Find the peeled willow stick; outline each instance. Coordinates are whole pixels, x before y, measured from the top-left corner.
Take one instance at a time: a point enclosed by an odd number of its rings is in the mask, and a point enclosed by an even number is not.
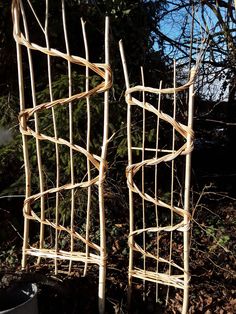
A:
[[[30,78],[31,88],[32,98],[33,108],[36,108],[37,104],[36,97],[35,85],[34,70],[32,56],[31,49],[27,47],[28,59],[29,64]],[[44,179],[42,163],[41,150],[40,140],[36,137],[36,146],[37,162],[38,166],[39,178],[40,193],[44,192]],[[24,28],[26,39],[26,40],[30,42],[29,34],[26,16],[21,0],[20,2],[20,7],[22,15]],[[45,218],[45,200],[43,193],[40,198],[40,209],[41,213],[40,217],[43,222]],[[39,247],[40,249],[44,247],[44,228],[45,230],[44,224],[40,223],[40,230]],[[37,134],[40,133],[39,129],[39,125],[38,114],[34,112],[35,131]],[[38,259],[38,265],[40,262],[40,256]]]
[[[159,146],[159,138],[160,124],[160,120],[159,116],[157,116],[156,121],[156,147],[155,156],[156,160],[158,158]],[[159,251],[160,243],[159,237],[160,233],[161,232],[157,231],[156,236],[156,243],[157,241],[156,248],[157,252],[156,257],[157,257],[156,264],[156,273],[159,273]],[[158,174],[158,165],[155,165],[155,182],[154,191],[155,199],[157,199],[158,195],[158,186],[157,182]],[[155,211],[156,223],[156,227],[159,228],[159,212],[157,204],[155,204]],[[157,108],[159,112],[161,109],[161,94],[159,94],[158,97],[158,106]],[[158,290],[159,286],[157,281],[156,286],[156,302],[158,302],[159,298],[159,292]],[[162,87],[162,82],[161,80],[159,87],[160,90]]]
[[[176,95],[176,90],[175,92],[176,86],[176,63],[174,59],[173,76],[173,85],[174,89],[173,96],[173,119],[176,120],[176,100],[177,102]],[[174,158],[171,162],[171,184],[170,188],[171,192],[171,207],[175,206],[174,205],[174,174],[175,160]],[[169,258],[170,262],[172,260],[173,238],[173,231],[170,231],[170,243],[169,254]],[[172,127],[172,149],[173,153],[175,149],[175,129],[173,125]],[[170,223],[171,227],[173,227],[174,221],[174,213],[171,209],[170,216]],[[167,290],[166,301],[166,305],[168,304],[170,287],[168,286]],[[170,263],[169,265],[168,273],[170,277],[171,276],[172,268]]]
[[[56,162],[56,187],[59,188],[60,184],[60,169],[59,150],[59,146],[56,142],[55,144]],[[48,77],[48,79],[50,100],[51,103],[53,101],[52,84],[51,63],[51,59],[50,55],[47,55]],[[44,30],[46,45],[47,49],[50,49],[48,33],[48,13],[49,9],[48,0],[46,0],[45,24]],[[55,215],[55,221],[57,227],[59,224],[59,194],[60,193],[56,192]],[[52,113],[53,125],[54,135],[57,140],[58,138],[56,120],[54,107],[51,108]],[[59,248],[58,245],[58,229],[55,229],[55,252],[57,253]],[[58,272],[57,258],[55,258],[55,274],[59,273]]]
[[[91,117],[90,100],[90,96],[86,96],[87,114],[87,133],[86,148],[87,152],[90,152],[90,145],[91,123]],[[91,187],[90,185],[87,189],[87,209],[86,214],[87,212],[86,223],[86,235],[85,237],[88,242],[89,240],[90,221],[91,201]],[[85,27],[85,23],[81,17],[81,21],[83,37],[85,53],[85,58],[88,62],[89,58],[89,53],[87,39]],[[89,90],[89,69],[87,65],[85,69],[85,74],[86,78],[85,81],[85,89],[87,93]],[[88,181],[92,180],[91,179],[91,167],[89,159],[87,157],[87,165]],[[86,259],[84,268],[84,272],[83,275],[85,276],[87,272],[87,268],[88,264]],[[89,247],[86,243],[86,256],[88,260],[89,254]]]
[[[143,117],[142,136],[142,163],[145,159],[145,143],[146,123],[146,112],[145,108],[143,108],[142,113]],[[142,197],[142,213],[143,229],[147,228],[146,227],[145,205],[145,201]],[[142,193],[145,193],[145,168],[143,165],[141,169],[142,177]],[[147,281],[143,280],[143,301],[145,301],[146,297],[146,282]],[[143,235],[143,248],[145,252],[146,250],[146,234],[144,230]],[[143,67],[141,67],[141,81],[143,86],[145,86],[144,75]],[[146,255],[144,255],[143,258],[143,268],[145,274],[146,268]],[[143,91],[142,94],[142,98],[143,106],[145,103],[145,91]]]
[[[183,232],[184,248],[184,288],[183,303],[183,307],[182,314],[187,314],[188,310],[189,292],[189,282],[190,278],[189,271],[189,253],[190,251],[189,232],[188,228],[189,224],[189,220],[188,215],[184,215],[184,223],[186,227]],[[191,167],[191,152],[186,155],[185,178],[184,201],[184,209],[188,214],[190,210],[190,189]],[[189,87],[188,116],[188,126],[191,130],[193,126],[193,119],[194,97],[194,86],[193,84]],[[187,134],[187,147],[190,147],[192,144],[192,138],[190,134]],[[191,72],[190,81],[195,75],[195,69],[192,69]]]
[[[25,110],[24,84],[23,72],[22,63],[22,54],[21,45],[18,43],[16,43],[17,59],[18,79],[19,89],[20,111]],[[22,133],[23,151],[24,162],[25,172],[25,196],[26,198],[30,197],[31,193],[31,173],[28,153],[28,149],[27,136]],[[24,216],[24,234],[23,238],[22,257],[22,268],[24,269],[26,266],[26,250],[29,245],[29,220]],[[15,21],[15,30],[18,35],[20,33],[19,22],[19,12],[15,6],[13,12],[13,17]],[[30,214],[30,206],[28,203],[25,209],[27,214]]]
[[[133,252],[134,242],[133,235],[130,239],[129,254],[129,259],[128,280],[128,301],[129,307],[131,302],[132,282],[133,260]],[[128,160],[128,166],[132,166],[132,151],[131,130],[131,106],[132,105],[128,104],[127,109],[127,138]],[[127,67],[124,51],[122,40],[119,41],[119,46],[123,69],[125,79],[126,89],[129,89],[130,87],[128,72]],[[134,219],[133,198],[133,193],[131,189],[129,189],[129,233],[132,234],[134,230]],[[128,177],[128,181],[132,183],[133,181],[132,174],[133,173],[129,172]],[[131,99],[131,97],[129,94],[129,99]]]
[[[107,152],[108,140],[108,134],[109,112],[109,90],[104,91],[104,112],[103,135],[103,139],[101,156],[101,160],[99,170],[99,180],[98,184],[99,202],[99,208],[100,230],[100,247],[101,251],[100,253],[101,259],[101,263],[99,269],[99,285],[98,289],[99,289],[98,293],[99,301],[99,312],[104,314],[105,310],[105,291],[106,269],[106,241],[105,218],[104,195],[104,188],[105,164]],[[105,64],[109,64],[109,19],[110,18],[106,17],[105,22]],[[109,74],[106,69],[105,78],[105,84],[108,84],[109,80]]]
[[[73,233],[74,227],[75,205],[74,189],[71,189],[71,223],[70,221],[72,234],[71,235],[71,253],[73,253],[74,247],[74,240]],[[66,23],[65,6],[64,0],[62,0],[61,5],[62,3],[62,14],[63,26],[64,36],[66,48],[66,52],[69,57],[70,53],[69,46],[67,31]],[[73,144],[73,117],[72,102],[69,102],[69,134],[70,144],[74,145]],[[68,96],[71,97],[72,95],[72,79],[71,66],[71,62],[68,60],[67,64],[68,68]],[[73,150],[74,149],[70,148],[70,167],[71,179],[71,183],[73,186],[75,182],[74,173],[74,165],[73,154]],[[71,272],[72,262],[72,260],[70,260],[69,267],[69,273]]]

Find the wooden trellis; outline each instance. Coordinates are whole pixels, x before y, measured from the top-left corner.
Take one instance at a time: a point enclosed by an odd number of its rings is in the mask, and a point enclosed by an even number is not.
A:
[[[12,4],[13,26],[13,34],[16,42],[20,101],[20,112],[19,116],[20,130],[22,134],[26,185],[26,194],[23,211],[24,217],[24,233],[22,267],[26,268],[29,255],[37,258],[39,264],[44,258],[54,260],[55,274],[62,267],[60,261],[68,261],[65,267],[69,272],[74,268],[72,262],[80,262],[86,275],[88,264],[97,264],[99,268],[99,311],[104,313],[105,293],[106,259],[105,224],[103,184],[106,174],[106,159],[108,140],[108,91],[112,84],[109,62],[109,21],[106,17],[105,32],[105,63],[90,63],[89,58],[89,52],[86,34],[85,23],[81,18],[84,52],[84,58],[70,54],[65,7],[65,1],[61,0],[61,6],[57,19],[61,18],[62,32],[64,39],[64,52],[50,46],[50,6],[53,1],[45,0],[39,4],[44,7],[45,13],[43,22],[30,0],[13,0]],[[100,111],[103,116],[101,128],[102,139],[98,151],[92,151],[92,131],[95,122],[93,106],[93,100],[95,96],[100,98]],[[55,79],[54,74],[55,59],[61,61],[61,67],[66,68],[66,72],[63,76],[67,91],[67,95],[60,98],[55,98]],[[36,59],[44,69],[48,76],[47,86],[40,87],[40,77],[38,77]],[[73,135],[79,133],[78,129],[81,120],[87,129],[83,131],[86,136],[81,140],[75,139]],[[78,86],[74,79],[74,67],[82,74],[84,86]],[[39,95],[43,88],[48,100],[41,103]],[[31,25],[37,25],[39,34],[32,34]],[[92,85],[90,79],[94,75],[99,78],[96,85]],[[47,170],[45,164],[52,163],[52,176]],[[74,121],[75,112],[81,112],[82,117]],[[38,234],[38,241],[32,243],[33,234]],[[32,156],[32,147],[35,147],[36,156]],[[34,42],[33,38],[40,38],[40,43]],[[45,118],[48,123],[44,124]]]
[[[157,88],[145,87],[144,71],[141,67],[141,77],[142,85],[130,88],[128,72],[125,59],[122,42],[120,42],[120,49],[126,85],[127,123],[128,165],[126,169],[127,183],[129,191],[130,230],[128,242],[130,250],[129,257],[129,295],[131,295],[132,283],[136,279],[143,281],[143,299],[149,291],[147,283],[153,283],[157,302],[162,302],[164,294],[167,304],[169,299],[170,287],[183,290],[183,306],[182,313],[187,313],[188,303],[189,269],[189,232],[191,217],[189,209],[190,177],[191,152],[193,148],[193,132],[192,128],[193,112],[193,84],[195,71],[192,70],[189,82],[181,87],[176,87],[176,71],[174,66],[173,88],[162,88],[162,84]],[[178,173],[181,167],[181,174]]]

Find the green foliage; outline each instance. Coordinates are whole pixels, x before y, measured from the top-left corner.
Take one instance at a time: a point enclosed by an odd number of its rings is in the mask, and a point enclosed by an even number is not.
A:
[[[165,63],[161,53],[153,51],[153,44],[151,40],[152,29],[156,26],[156,20],[158,13],[165,1],[108,1],[79,1],[72,0],[65,1],[66,9],[69,41],[71,54],[83,56],[83,41],[79,18],[83,16],[86,27],[91,62],[104,62],[104,18],[107,13],[110,17],[110,60],[113,72],[113,87],[110,94],[110,114],[109,135],[115,134],[109,143],[108,160],[109,181],[116,182],[109,189],[111,194],[120,193],[118,197],[120,203],[126,198],[125,170],[127,158],[126,120],[126,104],[123,95],[125,85],[118,47],[118,41],[123,38],[129,70],[131,74],[131,82],[136,83],[140,81],[140,64],[147,68],[147,82],[152,85],[152,76],[149,69],[159,69],[159,79],[162,79],[162,72],[165,67]],[[6,80],[1,90],[0,107],[2,114],[0,118],[0,125],[9,128],[18,124],[19,101],[17,95],[18,88],[15,43],[12,36],[12,26],[11,19],[7,18],[1,21],[0,33],[4,35],[4,45],[1,54],[0,73]],[[0,194],[24,194],[25,178],[21,135],[16,127],[12,142],[7,145],[0,147],[0,174],[2,178],[0,186]],[[103,94],[98,94],[90,98],[91,116],[91,139],[90,152],[99,155],[101,151],[103,132]],[[40,140],[40,149],[42,156],[42,166],[45,189],[55,187],[56,177],[56,145],[47,141]],[[73,114],[73,142],[85,148],[86,144],[87,126],[86,99],[72,101],[71,105]],[[44,56],[32,52],[34,65],[37,104],[45,103],[50,101],[48,78]],[[68,97],[68,87],[67,62],[51,57],[52,73],[52,96],[54,100]],[[39,192],[39,170],[36,154],[36,140],[29,135],[27,139],[31,172],[31,194]],[[70,140],[68,123],[69,119],[69,105],[59,105],[54,107],[55,120],[57,127],[58,137]],[[61,19],[50,18],[49,28],[50,40],[50,46],[64,52],[65,48]],[[71,181],[70,149],[64,145],[59,145],[60,184],[65,184]],[[86,192],[82,189],[75,194],[76,210],[76,221],[81,221],[75,228],[84,235],[85,229],[84,220],[87,198]],[[46,135],[54,137],[53,116],[52,109],[37,112],[39,123],[39,131]],[[85,81],[85,69],[72,64],[72,95],[84,91]],[[87,179],[87,160],[81,153],[73,152],[75,177],[77,182]],[[60,197],[60,207],[59,212],[60,220],[69,225],[70,219],[70,193],[61,192]],[[32,107],[32,99],[27,61],[24,48],[23,60],[26,107]],[[100,238],[97,232],[98,221],[97,212],[97,198],[96,191],[92,191],[92,220],[91,227],[95,242]],[[38,26],[37,21],[33,19],[29,24],[31,41],[45,46],[44,36]],[[53,220],[55,216],[55,194],[47,199],[46,217]],[[37,0],[32,1],[40,21],[44,21],[45,8]],[[57,1],[50,1],[50,16],[61,16],[61,9]],[[133,145],[138,146],[143,142],[138,127],[132,134]],[[90,71],[89,84],[91,88],[98,85],[102,79]],[[5,17],[10,13],[10,2],[3,3]],[[108,203],[109,209],[118,207],[112,198]],[[107,212],[109,223],[114,218],[111,209]],[[40,203],[36,202],[33,209],[40,214]],[[35,131],[34,117],[30,118],[29,125]],[[147,135],[149,141],[153,141],[154,131]],[[66,247],[68,242],[66,236],[62,248]],[[124,204],[120,204],[120,212],[124,210]],[[25,0],[26,12],[29,17],[27,5]],[[96,176],[96,171],[92,170],[92,176]],[[140,119],[138,113],[135,118]],[[138,158],[141,152],[137,151]]]
[[[10,193],[10,194],[14,191],[19,191],[19,195],[21,193],[24,186],[23,181],[23,169],[21,169],[23,164],[23,159],[21,141],[21,136],[19,135],[8,144],[4,146],[0,146],[0,174],[1,178],[0,185],[0,194],[6,194]]]
[[[208,236],[213,236],[214,237],[215,236],[215,232],[216,230],[214,226],[212,225],[208,227],[207,226],[206,233]]]
[[[223,234],[225,235],[223,235],[218,239],[218,243],[219,245],[224,247],[227,246],[228,242],[229,244],[230,239],[229,235]]]
[[[99,61],[104,59],[103,51],[104,41],[103,35],[104,29],[104,18],[107,13],[110,17],[111,33],[110,52],[114,83],[111,97],[110,110],[110,118],[112,122],[109,126],[110,134],[115,133],[109,154],[112,159],[119,161],[125,158],[127,153],[126,142],[126,133],[124,121],[126,121],[126,105],[122,96],[124,82],[117,42],[122,38],[126,47],[129,70],[132,75],[134,81],[139,81],[139,65],[150,64],[150,56],[152,50],[148,43],[153,28],[159,11],[164,6],[164,1],[159,2],[147,1],[143,2],[137,1],[96,1],[96,5],[89,1],[73,1],[66,1],[66,8],[68,24],[68,31],[71,53],[78,55],[78,49],[83,41],[81,32],[75,32],[74,30],[80,28],[78,17],[82,16],[86,22],[86,26],[90,50],[90,56],[91,60]],[[0,120],[0,125],[8,126],[16,125],[19,109],[18,98],[14,96],[17,90],[16,59],[15,44],[12,35],[7,34],[12,27],[11,19],[7,18],[10,13],[10,2],[2,3],[5,18],[1,22],[1,33],[5,39],[1,56],[5,56],[1,63],[1,72],[6,79],[6,83],[2,89],[3,95],[0,99],[0,108],[3,114]],[[67,65],[64,61],[61,65],[57,58],[51,58],[53,73],[53,81],[52,85],[53,99],[68,97],[68,78],[66,72]],[[101,146],[102,136],[102,119],[103,113],[100,105],[101,99],[99,95],[91,100],[93,122],[91,151],[98,152]],[[74,134],[74,142],[83,146],[86,133],[86,125],[85,100],[73,103]],[[34,66],[35,73],[40,82],[36,80],[37,104],[49,101],[49,94],[47,73],[40,57],[38,55]],[[50,19],[50,45],[64,52],[64,41],[61,23],[61,19]],[[67,108],[58,106],[55,111],[59,138],[68,138],[67,130],[68,112]],[[52,174],[56,170],[49,165],[55,163],[55,149],[51,144],[41,143],[45,162],[45,171]],[[50,110],[45,113],[39,113],[40,131],[54,137],[52,118]],[[85,81],[84,74],[72,66],[73,94],[82,92]],[[37,23],[34,19],[29,23],[32,42],[40,42],[42,38],[41,32],[38,27]],[[60,148],[62,155],[61,165],[66,169],[65,174],[69,176],[70,170],[68,159],[68,150],[63,152],[64,148]],[[35,153],[36,148],[33,140],[29,139],[30,161],[37,172]],[[44,19],[45,9],[36,1],[32,1],[40,21]],[[49,14],[60,15],[61,9],[57,2],[51,2]],[[91,72],[90,87],[96,86],[102,80]],[[31,102],[29,82],[26,74],[25,87],[27,103]],[[76,154],[76,164],[80,164],[80,171],[85,171],[85,160]],[[9,64],[15,67],[13,71],[9,71]],[[24,63],[23,67],[27,68],[28,64]],[[138,143],[140,139],[133,138]],[[27,13],[28,7],[25,3]],[[20,146],[20,136],[18,140]]]
[[[5,267],[11,267],[9,268],[17,267],[17,266],[19,263],[19,256],[18,256],[16,247],[13,245],[9,250],[5,250],[1,251],[0,256],[0,266]]]
[[[227,233],[224,227],[216,227],[213,225],[209,225],[211,226],[206,227],[206,233],[208,236],[213,238],[213,247],[216,246],[220,246],[227,250],[227,246],[230,240],[230,236]]]
[[[17,267],[17,266],[19,263],[19,257],[17,253],[17,248],[13,245],[10,249],[5,251],[1,251],[0,258],[0,265],[4,266],[5,267],[11,267],[9,268]]]
[[[2,114],[1,113],[0,123],[0,127],[8,128],[13,127],[14,127],[18,124],[17,115],[18,98],[12,94],[13,95],[9,94],[10,95],[4,95],[0,97],[0,110]]]

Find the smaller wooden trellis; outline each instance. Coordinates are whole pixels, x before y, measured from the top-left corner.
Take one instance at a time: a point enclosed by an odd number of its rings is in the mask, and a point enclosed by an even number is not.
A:
[[[188,304],[189,268],[189,232],[191,217],[189,210],[190,176],[191,154],[193,147],[193,132],[192,128],[193,112],[193,85],[195,70],[192,70],[189,82],[182,86],[176,88],[176,72],[174,66],[174,73],[173,88],[162,88],[162,82],[158,89],[145,86],[144,73],[141,67],[142,86],[130,87],[128,74],[122,42],[120,40],[120,49],[126,85],[127,123],[128,165],[126,169],[127,183],[129,191],[130,230],[128,242],[130,250],[129,257],[129,297],[131,296],[132,282],[134,278],[142,280],[144,289],[143,296],[145,298],[146,281],[156,284],[155,293],[157,302],[162,298],[161,287],[166,286],[166,303],[168,303],[170,287],[178,288],[183,290],[183,306],[182,313],[187,313]],[[185,114],[178,114],[178,94],[188,91],[188,104],[184,108]],[[186,156],[183,163],[184,181],[184,189],[179,181],[176,173],[177,163],[181,156]],[[169,108],[163,108],[162,100],[163,95],[169,95]],[[178,121],[179,117],[187,117],[185,124]],[[176,185],[180,192],[176,196]],[[156,105],[151,104],[154,100],[156,98]],[[155,140],[149,139],[149,133]],[[162,111],[168,109],[168,114]],[[140,128],[137,120],[141,121]],[[155,186],[150,186],[150,181]],[[174,242],[178,247],[174,248]],[[141,101],[137,98],[141,96]],[[182,233],[182,241],[180,236]],[[140,111],[138,116],[139,107]]]
[[[13,26],[13,34],[16,42],[20,101],[20,112],[19,116],[20,130],[22,134],[26,184],[26,195],[23,212],[24,216],[24,233],[22,267],[25,268],[27,264],[27,256],[36,256],[39,264],[42,258],[54,259],[55,273],[59,272],[59,260],[69,262],[67,266],[70,273],[73,261],[80,262],[84,265],[84,275],[87,273],[87,264],[97,264],[99,268],[99,312],[104,313],[105,295],[106,257],[105,222],[103,183],[106,175],[106,159],[108,140],[108,91],[112,84],[111,73],[109,65],[109,21],[106,17],[105,32],[105,63],[90,63],[89,58],[89,53],[84,20],[81,19],[85,58],[71,55],[70,51],[66,24],[65,1],[61,0],[61,16],[63,28],[65,53],[50,47],[49,21],[50,1],[46,0],[40,4],[45,6],[45,19],[43,24],[37,14],[37,11],[29,0],[13,0],[12,4]],[[101,101],[103,116],[101,151],[95,154],[91,151],[92,141],[91,131],[94,123],[92,111],[92,98],[99,93],[104,95],[103,101]],[[52,57],[67,62],[67,97],[54,100]],[[49,98],[47,102],[39,103],[37,97],[37,74],[35,70],[34,53],[41,54],[41,59],[48,74],[47,94]],[[79,108],[85,113],[86,137],[83,142],[84,146],[75,142],[74,135],[76,124],[73,119],[74,111]],[[78,93],[78,88],[73,81],[72,66],[84,68],[84,90]],[[42,46],[31,41],[32,36],[30,28],[33,18],[46,45]],[[55,176],[50,177],[44,166],[45,159],[52,155],[56,157],[53,159]],[[81,171],[80,182],[76,175],[79,165],[74,161],[79,155],[86,165],[86,169]],[[32,224],[39,226],[39,240],[35,243],[31,243]],[[100,78],[100,83],[92,87],[88,77],[95,74]],[[81,205],[86,209],[82,222],[78,221],[79,213]],[[36,148],[36,163],[30,154],[30,148],[33,144]],[[62,170],[63,166],[63,155],[70,161],[66,171]],[[26,77],[29,77],[30,92],[25,97]],[[67,138],[61,138],[59,130],[62,126],[67,132]],[[41,129],[41,119],[48,119],[48,128]],[[92,216],[96,216],[99,226],[92,226]],[[92,227],[94,233],[99,231],[99,240],[93,240]],[[63,238],[70,243],[66,248],[62,247]],[[43,153],[43,145],[47,145],[47,157]],[[82,205],[78,195],[82,195],[86,201]],[[23,67],[24,63],[28,64],[28,74]],[[81,225],[85,225],[83,232],[79,231]],[[97,196],[97,201],[93,202],[93,194]],[[38,186],[34,186],[34,180],[38,182]],[[70,199],[69,203],[65,204],[65,199]],[[67,120],[69,125],[64,125]],[[70,217],[68,222],[66,215]]]

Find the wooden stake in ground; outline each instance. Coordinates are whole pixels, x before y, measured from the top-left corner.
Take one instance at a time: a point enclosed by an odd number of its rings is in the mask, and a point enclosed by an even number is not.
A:
[[[189,272],[189,255],[190,251],[189,228],[189,219],[185,215],[184,222],[186,227],[184,231],[183,230],[184,244],[184,286],[183,309],[183,313],[188,313],[189,288],[190,275]],[[190,213],[190,189],[191,167],[191,155],[190,153],[186,155],[185,177],[184,198],[184,208],[186,212]],[[193,121],[194,99],[194,88],[193,84],[189,87],[188,116],[188,126],[191,130],[193,127]],[[187,147],[189,148],[192,144],[192,139],[190,134],[188,134],[187,139]],[[191,70],[190,80],[195,76],[195,70]]]
[[[105,164],[107,154],[108,140],[108,134],[109,112],[109,92],[107,89],[104,93],[104,111],[103,134],[103,140],[101,158],[100,166],[99,171],[99,181],[98,185],[99,189],[99,206],[100,228],[100,233],[101,263],[99,269],[99,294],[98,292],[99,300],[99,312],[104,314],[105,310],[105,291],[106,269],[106,237],[105,218],[104,195],[104,181],[106,165]],[[109,19],[110,18],[106,17],[105,30],[105,64],[109,64]],[[105,84],[109,84],[109,72],[107,69],[105,77]]]
[[[127,137],[128,159],[128,166],[132,166],[132,153],[131,146],[132,148],[131,139],[131,107],[128,101],[127,110]],[[129,306],[131,301],[132,280],[133,258],[133,238],[130,239],[129,254],[129,259],[128,280],[128,300]],[[133,192],[130,188],[129,191],[129,233],[132,234],[134,230],[134,221],[133,200]],[[122,62],[124,75],[125,79],[126,89],[130,89],[129,78],[127,68],[123,45],[122,41],[120,41],[119,44],[120,51]],[[130,172],[128,174],[128,178],[129,182],[132,182],[132,176]],[[128,94],[129,100],[131,100],[130,94],[129,96]]]

